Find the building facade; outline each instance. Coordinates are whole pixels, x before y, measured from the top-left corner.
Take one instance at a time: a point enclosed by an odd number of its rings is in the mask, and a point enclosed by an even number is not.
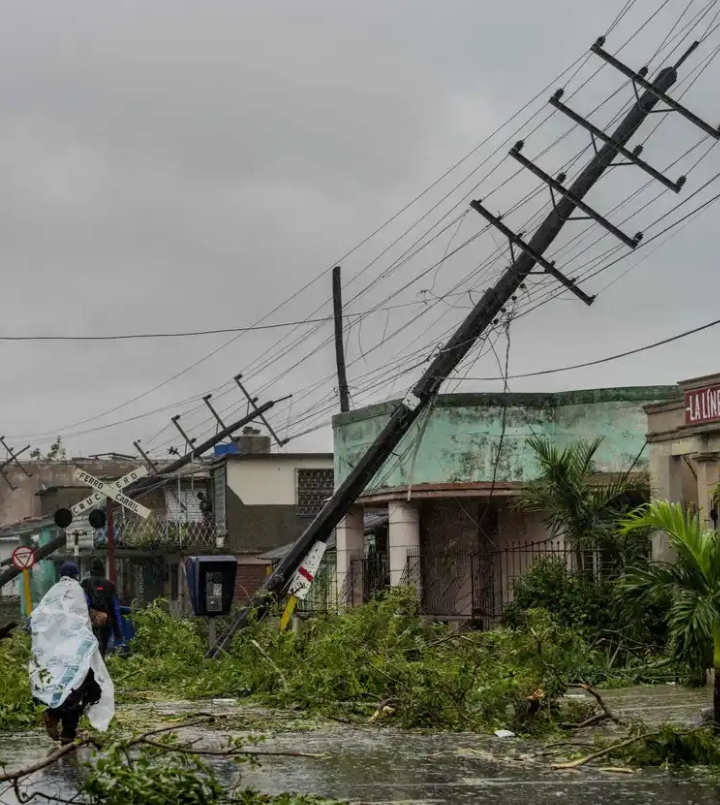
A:
[[[341,597],[354,603],[366,597],[368,571],[385,578],[390,586],[411,582],[421,590],[426,611],[432,615],[492,621],[512,594],[513,582],[539,556],[562,548],[550,543],[540,516],[519,511],[515,501],[524,483],[535,477],[538,471],[528,440],[530,436],[546,436],[561,449],[582,439],[602,438],[595,467],[601,477],[647,467],[645,404],[677,398],[677,387],[635,387],[540,394],[463,394],[439,396],[427,416],[421,417],[366,489],[360,501],[337,530],[337,582]],[[336,483],[340,483],[386,423],[397,402],[361,408],[333,419]],[[387,515],[387,530],[370,550],[364,535],[363,516],[366,509]]]
[[[698,512],[702,522],[709,528],[718,528],[718,498],[720,479],[720,373],[682,381],[678,385],[678,391],[672,399],[646,406],[649,458],[653,495],[657,499],[680,503],[686,508]],[[654,559],[667,560],[672,558],[666,535],[656,535],[653,541]]]
[[[248,442],[248,433],[236,450],[220,449],[218,458],[211,469],[214,513],[218,534],[223,536],[226,551],[238,559],[237,594],[240,599],[248,598],[268,576],[269,563],[263,555],[297,539],[333,493],[334,475],[332,454],[308,453],[271,453],[269,441]]]
[[[296,539],[333,492],[333,454],[271,454],[269,438],[250,428],[237,439],[216,449],[214,459],[195,461],[183,474],[160,480],[139,498],[152,513],[146,521],[119,507],[114,507],[113,518],[118,589],[122,604],[140,606],[160,597],[167,598],[174,612],[189,610],[183,563],[187,556],[217,552],[234,555],[238,561],[236,596],[240,602],[247,599],[267,577],[271,564],[260,555]],[[50,466],[29,464],[27,476],[19,468],[12,478],[16,490],[4,489],[5,510],[0,532],[0,562],[8,562],[13,549],[19,545],[43,545],[60,534],[52,519],[57,508],[73,506],[91,491],[73,478],[76,466],[103,480],[114,480],[137,466],[138,460],[99,460],[77,458],[66,462],[52,462]],[[85,572],[92,556],[107,550],[107,529],[93,530],[85,518],[75,521],[68,530],[68,544],[50,559],[40,562],[32,571],[33,599],[38,600],[56,579],[57,566],[72,555]],[[0,589],[0,597],[18,599],[18,584],[11,583]]]

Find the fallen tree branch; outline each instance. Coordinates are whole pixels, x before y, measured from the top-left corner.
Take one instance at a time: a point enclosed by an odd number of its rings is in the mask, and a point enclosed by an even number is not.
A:
[[[594,698],[603,712],[604,717],[605,717],[617,724],[624,724],[613,712],[607,705],[601,696],[589,685],[585,683],[568,683],[565,687],[584,690]]]
[[[152,740],[157,736],[211,723],[225,716],[206,714],[195,718],[151,730],[127,740],[120,745],[125,752],[134,747],[145,744],[171,752],[183,754],[215,754],[227,756],[238,755],[256,756],[269,755],[283,755],[301,757],[318,757],[320,756],[299,753],[246,750],[238,747],[229,749],[223,752],[219,750],[197,750],[189,743],[174,745]],[[73,754],[83,747],[92,746],[102,752],[104,744],[95,736],[88,736],[54,750],[43,759],[17,769],[7,771],[3,770],[0,774],[0,782],[8,782],[15,783],[49,767],[61,759]]]
[[[58,748],[54,750],[44,759],[12,771],[3,771],[0,775],[0,782],[7,782],[22,779],[44,769],[53,764],[62,758],[73,753],[78,749],[90,743],[90,739],[85,739]]]
[[[250,642],[257,650],[266,661],[270,664],[277,674],[281,682],[286,693],[289,692],[289,686],[281,670],[264,649],[260,645],[256,640],[252,639]]]
[[[561,763],[552,764],[550,768],[556,770],[571,769],[580,767],[598,758],[602,757],[639,741],[659,736],[661,731],[652,731],[654,732],[643,733],[616,743],[581,758]],[[707,728],[708,727],[704,726],[682,732],[678,732],[677,735],[689,735]]]

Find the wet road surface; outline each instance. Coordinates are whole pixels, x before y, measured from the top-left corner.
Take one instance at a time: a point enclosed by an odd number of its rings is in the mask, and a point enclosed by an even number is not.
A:
[[[570,805],[586,805],[590,803],[674,805],[720,803],[720,785],[697,771],[679,774],[655,769],[627,775],[588,769],[564,772],[552,771],[536,755],[537,747],[514,739],[469,735],[417,735],[384,729],[324,724],[318,728],[288,729],[270,737],[258,747],[260,751],[295,751],[322,755],[318,758],[278,757],[263,759],[261,768],[241,767],[243,784],[271,793],[293,791],[360,803],[407,805],[464,805],[471,803],[535,804],[566,802]],[[649,724],[662,722],[691,723],[708,700],[707,690],[689,691],[669,686],[603,692],[604,698],[622,718],[642,717]],[[0,757],[8,768],[42,758],[53,745],[38,733],[1,738]],[[79,772],[71,761],[66,761],[37,775],[31,788],[67,798],[76,792]],[[237,781],[238,769],[230,760],[213,764],[227,786]],[[183,712],[181,704],[152,705],[151,709],[154,720]],[[228,732],[194,732],[191,737],[202,737],[209,745],[221,742]],[[4,793],[2,803],[17,803],[11,793]],[[216,705],[219,710],[228,711],[228,705]]]

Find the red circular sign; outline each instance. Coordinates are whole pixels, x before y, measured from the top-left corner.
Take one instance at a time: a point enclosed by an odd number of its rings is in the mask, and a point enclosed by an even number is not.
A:
[[[34,549],[26,546],[20,546],[14,550],[11,556],[11,561],[16,568],[20,570],[26,570],[31,568],[36,562],[35,553]]]

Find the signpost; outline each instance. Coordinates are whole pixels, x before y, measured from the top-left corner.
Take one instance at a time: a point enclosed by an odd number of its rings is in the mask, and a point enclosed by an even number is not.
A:
[[[318,570],[327,547],[326,542],[317,542],[310,551],[294,575],[288,588],[288,600],[280,622],[280,630],[286,629],[299,600],[304,600],[307,596]]]
[[[97,491],[87,498],[72,506],[70,510],[75,518],[88,510],[96,507],[102,503],[108,498],[110,498],[144,519],[150,516],[151,510],[145,507],[123,494],[121,490],[148,474],[147,467],[142,466],[111,483],[103,482],[79,468],[75,470],[74,477]]]
[[[23,589],[25,601],[26,616],[29,616],[32,612],[33,607],[29,572],[36,561],[34,548],[26,546],[19,546],[13,552],[11,556],[12,563],[16,568],[22,572],[23,580]]]
[[[145,466],[141,466],[113,482],[106,484],[83,470],[77,468],[74,474],[77,479],[93,488],[97,491],[71,508],[72,516],[78,516],[89,508],[94,508],[106,501],[109,505],[111,499],[146,520],[152,511],[123,494],[123,489],[149,473]],[[111,582],[116,583],[115,547],[114,542],[114,526],[111,506],[107,505],[107,519],[106,517],[109,573]]]
[[[87,514],[90,526],[94,529],[103,528],[107,523],[107,538],[110,580],[116,582],[114,551],[114,536],[110,501],[114,501],[144,519],[148,518],[153,512],[124,494],[122,490],[147,475],[148,471],[145,466],[141,466],[118,479],[107,483],[76,467],[73,477],[96,490],[91,495],[74,505],[69,509],[61,508],[55,512],[54,520],[56,525],[64,530],[69,528],[74,519]],[[75,555],[79,554],[79,541],[80,531],[73,531]],[[98,507],[107,503],[108,515]]]

